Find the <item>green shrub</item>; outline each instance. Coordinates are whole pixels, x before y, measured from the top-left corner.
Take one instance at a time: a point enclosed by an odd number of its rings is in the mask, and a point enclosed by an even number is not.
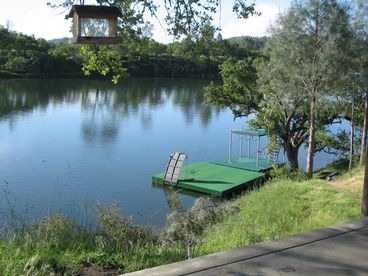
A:
[[[161,234],[161,242],[163,246],[172,246],[178,244],[186,249],[187,259],[192,257],[195,245],[200,241],[200,238],[206,228],[222,220],[227,215],[235,212],[236,208],[228,204],[222,204],[218,206],[211,206],[211,200],[208,198],[201,197],[197,199],[189,210],[185,210],[181,204],[177,192],[173,191],[168,193],[168,199],[173,209],[172,213],[169,216],[167,226]]]
[[[292,169],[286,166],[275,166],[270,172],[270,176],[271,178],[280,179],[278,180],[283,179],[285,180],[288,179],[298,182],[303,181],[307,179],[307,175],[303,170],[299,169]]]
[[[100,206],[97,206],[97,216],[99,224],[99,234],[96,238],[97,244],[106,252],[122,251],[126,252],[133,249],[136,246],[151,242],[151,241],[156,240],[152,227],[147,226],[133,225],[131,217],[121,217],[121,211],[116,203],[108,208],[104,208]]]

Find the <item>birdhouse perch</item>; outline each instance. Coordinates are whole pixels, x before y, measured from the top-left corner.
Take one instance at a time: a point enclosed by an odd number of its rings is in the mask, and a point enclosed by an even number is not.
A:
[[[118,7],[85,5],[73,5],[67,18],[73,18],[73,38],[70,40],[74,43],[83,44],[114,44],[119,42],[119,38],[117,34],[117,25],[118,17],[123,16]]]

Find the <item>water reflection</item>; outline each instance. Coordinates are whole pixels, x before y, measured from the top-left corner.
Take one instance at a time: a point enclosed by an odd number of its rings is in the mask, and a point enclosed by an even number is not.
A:
[[[113,139],[119,134],[119,121],[133,116],[139,117],[142,128],[152,128],[152,114],[157,110],[170,103],[182,112],[187,125],[192,124],[195,117],[199,117],[203,127],[207,127],[213,116],[218,116],[219,110],[203,104],[203,94],[198,92],[206,85],[207,81],[195,80],[142,79],[123,80],[119,85],[114,85],[108,82],[96,81],[68,80],[0,80],[0,120],[7,120],[12,128],[15,119],[25,116],[36,110],[45,110],[49,107],[63,104],[70,105],[79,102],[85,115],[81,128],[86,141],[91,141],[98,138]]]
[[[81,103],[82,111],[84,111],[84,118],[81,127],[82,138],[87,142],[101,141],[107,143],[114,141],[117,136],[119,131],[119,127],[116,113],[113,109],[116,94],[114,91],[104,90],[100,91],[97,87],[97,89],[91,89],[86,92],[81,93]]]

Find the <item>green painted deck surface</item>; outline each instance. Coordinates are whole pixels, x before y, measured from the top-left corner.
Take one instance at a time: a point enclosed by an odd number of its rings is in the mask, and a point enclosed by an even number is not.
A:
[[[259,172],[245,170],[206,162],[201,162],[195,163],[183,167],[181,171],[178,184],[174,184],[164,181],[164,173],[160,173],[152,177],[153,184],[163,184],[196,191],[213,195],[214,196],[221,196],[242,188],[246,185],[251,183],[251,182],[264,176],[264,174]]]
[[[211,162],[211,163],[224,166],[235,168],[252,171],[259,172],[267,171],[273,167],[273,165],[269,163],[267,159],[259,159],[259,163],[257,167],[256,157],[247,157],[241,156],[243,157],[233,157],[231,163],[227,160],[222,160]]]

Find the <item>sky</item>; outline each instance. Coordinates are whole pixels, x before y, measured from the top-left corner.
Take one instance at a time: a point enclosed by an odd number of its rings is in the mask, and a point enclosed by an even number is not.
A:
[[[50,39],[66,37],[71,37],[70,28],[71,24],[71,20],[65,20],[66,11],[61,8],[57,9],[53,9],[47,6],[47,2],[60,3],[61,0],[0,0],[0,25],[7,27],[14,31],[20,32],[40,38]],[[290,0],[256,0],[256,10],[262,13],[262,16],[253,17],[246,20],[237,19],[236,15],[232,11],[232,6],[233,0],[222,0],[222,9],[221,13],[214,16],[216,24],[220,24],[222,30],[221,33],[223,38],[246,35],[253,36],[260,36],[267,35],[267,30],[270,25],[276,19],[277,14],[285,12],[290,4]],[[154,25],[153,38],[158,41],[164,43],[172,42],[172,37],[168,36],[165,31],[155,19],[146,18]],[[94,0],[86,0],[84,4],[95,4]],[[162,6],[163,0],[155,0],[156,3]],[[164,13],[162,9],[159,13],[159,17],[163,18]]]

